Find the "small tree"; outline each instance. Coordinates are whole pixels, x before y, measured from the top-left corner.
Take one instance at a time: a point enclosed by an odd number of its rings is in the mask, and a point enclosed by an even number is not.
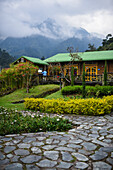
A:
[[[83,63],[83,68],[82,81],[82,87],[83,85],[82,92],[82,96],[84,99],[86,94],[85,89],[85,84],[86,86],[85,79],[85,63]]]
[[[73,52],[73,47],[68,47],[67,50],[70,54],[71,59],[70,64],[71,70],[70,68],[71,72],[71,79],[70,77],[71,81],[71,86],[75,85],[74,84],[74,69],[73,65],[75,61],[75,60],[80,61],[83,59],[76,53],[78,52],[74,53]]]
[[[105,61],[104,74],[104,86],[107,86],[107,61]]]

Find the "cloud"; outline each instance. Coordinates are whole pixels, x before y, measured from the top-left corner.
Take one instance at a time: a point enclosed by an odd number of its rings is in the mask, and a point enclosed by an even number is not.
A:
[[[107,35],[108,33],[112,33],[113,35],[113,21],[112,23],[113,17],[113,12],[103,11],[98,11],[92,14],[80,15],[71,16],[71,17],[67,15],[63,16],[64,17],[60,19],[67,21],[67,24],[71,26],[80,27],[84,28],[85,29],[90,32],[98,32],[96,33]]]
[[[5,37],[10,36],[18,37],[27,36],[38,33],[40,34],[40,32],[38,29],[31,27],[31,25],[40,23],[47,19],[48,18],[52,18],[56,20],[57,22],[65,27],[67,26],[74,27],[72,26],[78,27],[82,27],[86,29],[87,31],[100,33],[105,35],[109,33],[113,33],[113,4],[113,0],[84,0],[53,0],[0,0],[0,34]]]

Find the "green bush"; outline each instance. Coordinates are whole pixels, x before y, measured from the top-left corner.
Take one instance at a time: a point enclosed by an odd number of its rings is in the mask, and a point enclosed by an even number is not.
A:
[[[86,95],[89,96],[102,97],[103,96],[112,95],[113,93],[113,86],[102,86],[96,85],[98,86],[86,86],[85,91],[86,89]],[[63,95],[76,94],[82,94],[82,86],[77,86],[79,85],[75,86],[67,86],[62,89],[61,92]]]
[[[66,86],[63,88],[62,88],[61,92],[63,95],[76,94],[82,94],[82,86],[77,85],[75,86]]]
[[[107,98],[99,99],[101,98],[96,99],[92,98],[88,99],[71,99],[66,101],[62,99],[44,99],[40,98],[36,99],[32,98],[26,98],[25,101],[25,107],[28,109],[34,110],[38,110],[42,112],[52,113],[63,114],[70,114],[93,115],[98,115],[109,114],[113,109],[113,96],[109,96],[109,101],[108,103],[108,98],[106,99]]]
[[[13,110],[8,110],[2,107],[0,107],[0,135],[23,133],[37,132],[44,131],[66,131],[72,128],[72,124],[66,119],[61,118],[57,116],[52,118],[48,116],[45,116],[41,117],[40,115],[34,114],[28,115],[24,115],[20,112]]]

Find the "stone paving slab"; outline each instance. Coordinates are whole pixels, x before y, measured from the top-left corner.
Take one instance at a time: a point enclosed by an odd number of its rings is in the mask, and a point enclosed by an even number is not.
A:
[[[103,116],[82,116],[62,115],[62,117],[68,118],[72,122],[77,125],[72,129],[67,132],[45,132],[33,133],[15,134],[3,136],[0,136],[0,170],[59,170],[68,169],[73,170],[80,169],[93,170],[91,169],[98,170],[113,170],[113,112],[112,114]]]

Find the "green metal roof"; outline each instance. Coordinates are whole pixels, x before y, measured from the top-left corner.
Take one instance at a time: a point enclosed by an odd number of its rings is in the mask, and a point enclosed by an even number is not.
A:
[[[36,58],[25,56],[21,56],[19,59],[22,58],[24,58],[34,63],[44,65],[48,65],[48,63],[47,62],[42,60],[38,58]],[[18,60],[18,59],[17,59],[14,63]]]
[[[113,50],[109,50],[111,51],[101,51],[85,52],[81,52],[77,53],[82,59],[82,61],[89,61],[104,60],[113,60]],[[48,58],[45,60],[44,61],[49,63],[54,62],[67,62],[71,61],[71,57],[70,57],[69,53],[60,53],[58,54],[53,56],[49,58]],[[75,61],[78,61],[78,59],[75,59]],[[73,54],[75,54],[74,52]]]

